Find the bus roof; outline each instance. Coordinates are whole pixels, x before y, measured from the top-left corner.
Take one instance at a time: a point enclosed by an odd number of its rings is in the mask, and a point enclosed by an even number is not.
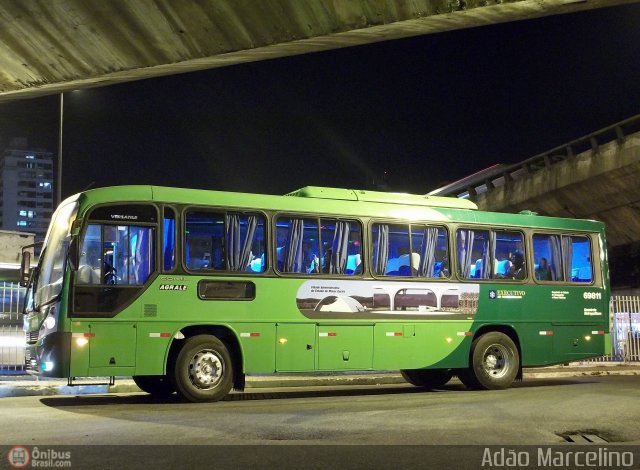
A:
[[[290,196],[323,199],[357,201],[381,203],[409,205],[418,205],[430,207],[439,207],[476,210],[478,209],[476,204],[468,200],[449,197],[443,197],[402,193],[392,193],[364,190],[356,190],[326,187],[308,186],[286,194],[286,196]]]
[[[280,212],[294,211],[307,213],[332,214],[349,217],[355,216],[440,222],[448,222],[529,227],[584,231],[604,231],[604,224],[598,221],[579,219],[570,219],[537,215],[533,213],[508,213],[479,211],[473,202],[457,198],[320,187],[305,187],[284,196],[143,185],[129,185],[90,189],[74,197],[80,197],[83,206],[79,217],[96,204],[155,201],[161,203],[194,206],[231,207],[253,210],[272,210]]]

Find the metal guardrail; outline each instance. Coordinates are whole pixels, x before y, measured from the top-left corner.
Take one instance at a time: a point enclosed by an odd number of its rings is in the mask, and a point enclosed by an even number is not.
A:
[[[19,373],[23,371],[24,367],[24,354],[25,338],[21,313],[22,303],[24,299],[25,289],[21,287],[17,283],[5,282],[0,282],[0,374],[5,373]]]
[[[614,296],[611,300],[610,309],[612,350],[611,354],[595,359],[595,361],[607,361],[636,362],[640,362],[640,296]]]
[[[519,163],[508,166],[498,166],[487,174],[480,171],[477,180],[466,178],[460,181],[460,185],[453,183],[446,187],[445,191],[436,194],[443,196],[454,196],[473,200],[476,195],[491,191],[496,188],[526,177],[534,173],[576,156],[590,150],[596,156],[599,152],[600,146],[615,141],[620,145],[624,144],[628,136],[640,131],[640,114],[630,118],[534,156]]]

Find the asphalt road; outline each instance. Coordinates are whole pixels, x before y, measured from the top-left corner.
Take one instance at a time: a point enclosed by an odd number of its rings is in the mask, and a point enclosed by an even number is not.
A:
[[[397,445],[432,445],[531,446],[567,444],[564,436],[571,434],[596,434],[613,446],[619,443],[640,445],[640,376],[595,376],[546,379],[530,379],[505,391],[469,391],[455,381],[440,390],[425,391],[409,385],[329,387],[265,390],[231,395],[223,402],[203,404],[182,403],[175,399],[161,401],[140,393],[85,396],[23,397],[0,399],[0,444],[33,446],[116,445],[161,445],[160,453],[190,445],[271,445],[326,445],[328,449],[337,444],[376,445],[376,452],[367,452],[368,457]],[[247,455],[240,446],[233,450]]]

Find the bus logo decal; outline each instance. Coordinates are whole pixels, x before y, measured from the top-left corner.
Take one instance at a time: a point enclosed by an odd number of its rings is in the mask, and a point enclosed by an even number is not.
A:
[[[172,291],[185,291],[187,290],[187,286],[182,284],[178,285],[168,284],[161,284],[159,288],[159,290]]]
[[[522,290],[489,290],[489,299],[522,299],[526,295],[526,291]]]

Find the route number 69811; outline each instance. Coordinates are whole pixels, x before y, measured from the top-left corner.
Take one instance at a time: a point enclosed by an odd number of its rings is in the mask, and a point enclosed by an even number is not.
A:
[[[584,292],[583,294],[583,298],[587,300],[601,300],[602,298],[602,293],[600,292]]]

